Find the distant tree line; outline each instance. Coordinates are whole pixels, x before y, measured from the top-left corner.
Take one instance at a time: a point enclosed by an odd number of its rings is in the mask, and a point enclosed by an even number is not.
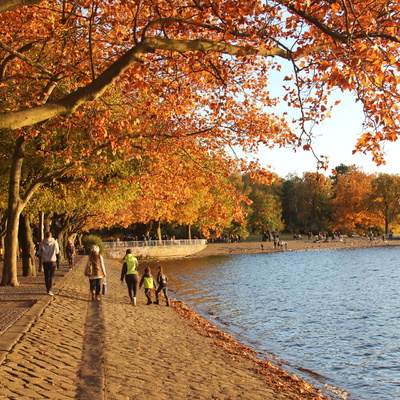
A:
[[[290,175],[283,179],[278,179],[270,186],[255,184],[247,177],[243,178],[249,188],[248,195],[253,202],[248,208],[247,227],[250,232],[259,233],[266,231],[284,231],[296,234],[327,232],[331,233],[337,231],[347,235],[356,234],[364,235],[377,234],[388,234],[398,229],[400,220],[400,175],[382,174],[367,174],[354,165],[348,166],[341,164],[333,170],[332,176],[327,177],[319,173],[307,172],[302,176]]]
[[[262,234],[266,232],[285,232],[295,235],[320,234],[332,234],[336,232],[347,235],[357,234],[363,236],[389,234],[397,231],[400,227],[400,176],[388,174],[368,174],[355,165],[348,166],[341,164],[335,168],[329,177],[317,172],[305,172],[301,177],[291,174],[284,178],[277,177],[270,185],[256,183],[247,175],[231,177],[236,187],[249,201],[242,201],[245,218],[240,221],[233,219],[227,225],[215,230],[210,230],[207,237],[213,240],[232,241],[243,240],[250,234]],[[100,235],[117,238],[125,235],[121,232],[129,233],[128,239],[142,240],[148,238],[159,239],[157,232],[152,224],[140,224],[134,223],[122,231],[121,228],[115,227],[111,229],[96,231]],[[167,222],[161,226],[161,236],[167,238],[188,238],[188,227]],[[203,237],[201,227],[195,224],[189,228],[191,237]]]

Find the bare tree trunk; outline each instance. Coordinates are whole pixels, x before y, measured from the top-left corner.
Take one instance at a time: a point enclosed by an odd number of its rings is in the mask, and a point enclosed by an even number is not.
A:
[[[49,232],[50,232],[51,228],[51,217],[50,219],[48,215],[45,215],[44,222],[44,233]]]
[[[61,260],[65,260],[65,251],[66,243],[67,231],[66,229],[62,229],[57,236],[57,240],[59,245],[60,251],[60,258]]]
[[[144,224],[145,232],[145,240],[147,240],[147,239],[150,235],[150,233],[153,227],[153,221],[151,221],[147,224]]]
[[[20,211],[19,212],[18,207],[14,207],[8,210],[8,220],[7,231],[5,241],[5,249],[4,256],[3,271],[1,285],[5,285],[18,286],[17,269],[18,245],[18,227]]]
[[[18,227],[20,214],[23,208],[22,202],[20,196],[20,183],[22,166],[24,157],[25,144],[25,140],[21,135],[17,140],[13,156],[10,174],[7,219],[7,223],[3,269],[1,285],[5,285],[18,286],[17,271],[18,239]]]
[[[191,234],[191,226],[189,223],[187,226],[187,236],[190,241],[192,239]]]
[[[45,216],[44,212],[40,211],[38,215],[39,223],[38,229],[39,235],[39,239],[38,237],[39,243],[43,240],[45,235],[44,226]]]
[[[30,218],[22,214],[21,213],[19,224],[19,242],[22,249],[22,266],[23,276],[36,276],[34,246],[32,239],[32,231],[30,223]]]

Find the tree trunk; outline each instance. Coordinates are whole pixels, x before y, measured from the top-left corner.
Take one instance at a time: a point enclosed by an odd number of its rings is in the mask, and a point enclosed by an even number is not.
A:
[[[71,220],[70,216],[65,218],[61,218],[59,222],[60,222],[61,228],[57,236],[58,244],[59,242],[60,252],[60,257],[62,261],[66,258],[65,255],[65,250],[68,238],[69,231],[70,231],[71,226],[70,222]]]
[[[22,249],[22,269],[24,277],[31,276],[36,276],[35,262],[34,245],[32,239],[32,231],[30,223],[30,218],[22,214],[21,213],[19,224],[19,242]]]
[[[45,215],[44,220],[44,234],[46,234],[46,232],[50,232],[51,230],[51,217],[50,219],[48,215]]]
[[[152,230],[153,226],[153,221],[151,221],[147,224],[144,224],[145,233],[144,235],[145,239],[143,240],[147,240],[149,238],[151,230]]]
[[[158,241],[162,242],[161,225],[160,221],[158,220],[159,221],[155,221],[155,228]]]
[[[21,136],[17,139],[14,151],[11,168],[9,185],[7,219],[7,223],[3,269],[1,285],[5,285],[18,286],[17,271],[18,239],[18,227],[20,214],[23,208],[22,202],[20,196],[20,183],[22,166],[25,153],[24,154],[26,140]]]
[[[44,239],[44,233],[45,235],[44,228],[45,214],[41,211],[40,211],[38,216],[39,220],[39,225],[38,229],[39,233],[39,239],[38,237],[39,243]]]
[[[18,245],[18,228],[20,211],[16,203],[13,208],[8,210],[8,220],[6,236],[5,241],[5,245],[4,258],[2,279],[1,284],[3,286],[5,285],[18,286],[17,269]]]
[[[45,231],[45,215],[41,210],[39,213],[39,243],[44,239]],[[41,259],[39,255],[38,264],[38,271],[41,272],[43,271],[43,264]]]
[[[191,234],[191,226],[189,223],[187,226],[187,237],[190,241],[192,239]]]
[[[60,251],[60,258],[61,260],[65,260],[65,252],[67,233],[67,227],[64,228],[66,229],[61,230],[57,236],[57,240],[59,245]]]

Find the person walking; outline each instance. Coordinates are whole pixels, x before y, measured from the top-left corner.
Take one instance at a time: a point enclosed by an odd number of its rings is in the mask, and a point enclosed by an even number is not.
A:
[[[128,288],[128,294],[133,305],[136,306],[136,297],[139,284],[139,277],[137,267],[138,269],[138,261],[136,257],[132,255],[131,249],[127,249],[126,254],[123,260],[122,259],[123,264],[121,274],[121,283],[123,283],[124,277]]]
[[[39,248],[38,253],[43,265],[46,290],[49,295],[53,296],[52,288],[54,280],[54,275],[56,267],[57,257],[59,253],[59,247],[58,243],[52,236],[52,232],[47,232],[43,241],[39,244]]]
[[[147,305],[153,304],[152,303],[152,299],[151,292],[156,286],[155,280],[154,279],[151,273],[150,267],[146,267],[143,275],[140,281],[140,288],[144,285],[145,295],[147,298]]]
[[[155,294],[156,295],[156,299],[155,304],[159,305],[159,294],[162,290],[166,301],[166,306],[169,306],[168,290],[167,287],[168,278],[163,271],[163,267],[162,266],[158,266],[157,282],[158,286],[158,287]]]
[[[99,246],[93,245],[90,250],[91,250],[90,255],[89,253],[86,270],[89,266],[90,272],[88,275],[91,295],[92,301],[96,300],[100,300],[100,293],[102,285],[102,281],[106,276],[106,272],[103,258],[100,254]]]
[[[56,270],[59,270],[60,268],[60,255],[61,255],[59,251],[56,255]],[[59,247],[58,241],[59,240],[55,239],[57,243],[58,247]]]
[[[65,251],[69,266],[70,270],[74,269],[74,263],[75,251],[75,247],[72,241],[70,240],[68,240]]]

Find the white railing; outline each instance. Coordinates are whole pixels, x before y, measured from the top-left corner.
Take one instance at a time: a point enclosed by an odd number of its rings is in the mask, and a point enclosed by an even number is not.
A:
[[[140,247],[161,246],[165,246],[188,245],[205,245],[208,241],[205,239],[181,239],[176,240],[164,240],[158,241],[160,240],[136,241],[121,241],[103,242],[105,249],[118,248],[131,248]]]

